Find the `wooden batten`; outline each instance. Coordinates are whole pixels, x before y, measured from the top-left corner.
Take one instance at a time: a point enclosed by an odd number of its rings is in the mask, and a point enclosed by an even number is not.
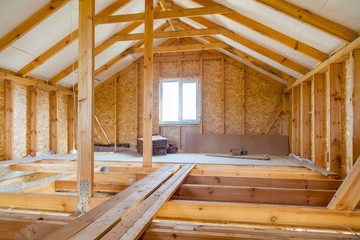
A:
[[[308,82],[303,82],[301,85],[301,96],[300,109],[301,113],[300,114],[300,143],[301,141],[300,150],[300,154],[302,158],[310,159],[311,157],[311,132],[310,134],[311,126],[311,98],[310,100],[311,94],[311,81],[306,81]]]
[[[312,125],[312,156],[311,158],[316,166],[320,167],[324,167],[325,160],[324,153],[324,100],[323,102],[324,95],[324,74],[314,74],[312,82],[312,90],[311,94],[312,102],[312,113],[311,117]]]
[[[222,58],[221,61],[221,93],[221,97],[222,115],[222,134],[225,134],[225,77],[224,62],[224,58]]]
[[[153,4],[153,0],[145,0],[145,41],[144,64],[144,102],[143,106],[144,111],[143,116],[143,167],[151,167],[152,163],[152,122],[153,84],[153,21],[154,17]]]
[[[5,93],[5,138],[6,142],[5,153],[5,159],[9,160],[13,159],[14,154],[13,150],[14,138],[14,82],[9,80],[6,80]]]
[[[38,96],[38,88],[34,86],[35,87],[31,87],[30,92],[30,155],[35,158],[38,148],[37,129],[37,120]]]
[[[200,59],[200,132],[202,135],[203,131],[203,80],[204,82],[203,77],[203,59]]]
[[[246,99],[245,95],[246,77],[246,72],[244,68],[242,68],[242,74],[241,81],[242,85],[241,90],[242,97],[241,106],[241,112],[242,120],[241,131],[242,135],[245,135],[246,133],[246,113],[245,108],[246,110],[245,99]]]
[[[72,95],[68,97],[68,151],[70,151],[76,148],[75,127],[75,108],[74,103],[75,105],[75,100],[73,95]]]
[[[84,197],[93,197],[94,173],[94,153],[93,149],[94,145],[94,51],[94,42],[95,34],[94,30],[95,4],[95,0],[79,1],[79,71],[78,100],[79,104],[78,117],[78,130],[79,134],[78,139],[78,161],[77,165],[78,171],[78,195]],[[86,199],[80,199],[80,203],[86,203]]]
[[[360,155],[360,49],[356,49],[350,53],[350,71],[353,75],[352,74],[353,87],[352,91],[353,123],[353,132],[352,141],[353,147],[352,145],[353,155],[353,164],[355,164],[356,158],[357,160]]]
[[[58,92],[56,91],[51,91],[50,94],[50,140],[50,150],[54,151],[54,153],[58,153]]]
[[[292,144],[291,142],[292,148],[292,152],[296,155],[300,155],[300,88],[298,87],[292,89],[292,138]]]

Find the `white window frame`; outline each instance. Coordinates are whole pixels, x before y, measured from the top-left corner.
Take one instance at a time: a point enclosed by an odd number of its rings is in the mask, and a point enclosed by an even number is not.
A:
[[[159,113],[160,125],[199,125],[200,123],[200,80],[197,78],[175,78],[171,79],[160,79],[160,93],[159,97],[160,99],[159,103],[160,105],[160,109]],[[163,87],[163,83],[165,83],[166,82],[178,82],[179,84],[179,115],[179,121],[162,121],[162,114],[163,108],[162,110],[163,103],[162,105]],[[183,93],[183,84],[186,83],[195,83],[196,85],[196,119],[194,120],[183,120],[182,118],[183,112],[182,114],[183,101],[182,97]]]

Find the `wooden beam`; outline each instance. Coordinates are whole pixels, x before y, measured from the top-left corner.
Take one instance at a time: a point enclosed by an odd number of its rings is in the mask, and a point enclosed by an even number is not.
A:
[[[324,74],[314,74],[312,82],[312,95],[311,93],[312,101],[312,117],[311,115],[312,121],[312,158],[314,165],[319,167],[324,168],[325,164],[324,143],[324,99],[323,101],[325,88],[324,87]]]
[[[217,14],[231,13],[235,11],[223,6],[212,6],[210,7],[191,8],[182,10],[163,11],[154,13],[153,20],[166,19],[171,19],[176,18],[196,16]],[[96,17],[96,24],[105,24],[125,22],[131,22],[135,21],[137,22],[142,21],[146,21],[146,14],[140,13],[135,14],[130,14],[116,15],[104,17]]]
[[[78,28],[71,33],[67,36],[54,45],[35,59],[20,70],[18,72],[19,75],[25,76],[40,66],[49,59],[53,56],[72,43],[78,39],[78,32],[79,34]],[[118,0],[97,14],[97,16],[107,16],[112,14],[116,12],[126,5],[126,4],[130,2],[132,0]]]
[[[199,68],[200,74],[200,105],[200,133],[203,134],[203,91],[204,93],[203,86],[204,79],[203,74],[203,59],[200,59],[200,70]]]
[[[78,94],[78,102],[79,106],[78,115],[78,130],[79,134],[78,139],[78,196],[81,196],[80,205],[80,212],[83,204],[87,204],[85,200],[93,196],[94,170],[94,118],[94,46],[95,30],[94,26],[95,6],[95,0],[79,1],[79,50],[78,57],[79,55]]]
[[[136,73],[135,72],[136,76],[136,118],[135,122],[136,136],[136,140],[139,136],[139,113],[140,115],[139,106],[140,102],[139,98],[140,90],[140,78],[139,67],[140,63],[136,63],[135,69]]]
[[[119,87],[119,81],[120,77],[118,77],[114,79],[114,103],[114,112],[115,118],[114,116],[115,123],[115,127],[114,125],[115,131],[115,138],[114,140],[115,152],[117,151],[117,147],[118,141],[119,135],[118,137],[119,128],[118,124],[119,120],[119,101],[118,97],[119,93],[118,89]]]
[[[300,88],[298,87],[292,90],[292,139],[292,144],[291,142],[292,148],[292,153],[296,155],[300,155],[300,105]]]
[[[309,81],[301,83],[300,96],[301,100],[300,101],[300,156],[303,158],[310,159],[311,157],[311,131],[310,133],[311,127],[311,81]]]
[[[257,32],[272,39],[281,43],[296,51],[300,52],[318,61],[322,62],[328,55],[310,46],[298,41],[297,40],[268,27],[245,16],[238,13],[230,13],[222,15],[236,22]],[[222,5],[210,0],[191,0],[203,6],[224,6]]]
[[[351,29],[341,25],[314,13],[285,1],[283,0],[255,0],[261,3],[278,11],[304,23],[308,25],[340,39],[345,41],[350,42],[359,35],[359,33]]]
[[[63,6],[69,2],[69,0],[65,0],[63,1],[55,1],[57,2],[52,1],[42,8],[29,18],[13,30],[2,38],[0,40],[0,53],[14,42],[19,39],[46,19],[54,13]]]
[[[37,129],[37,122],[38,116],[37,118],[38,98],[38,88],[36,87],[31,87],[30,90],[30,155],[35,158],[38,148]]]
[[[50,150],[54,151],[54,153],[58,153],[58,137],[57,139],[58,133],[58,93],[57,91],[54,91],[50,92],[50,114],[49,112],[50,118]]]
[[[303,76],[298,79],[284,90],[284,92],[290,92],[290,91],[293,87],[297,86],[302,82],[307,80],[317,73],[322,73],[327,71],[328,70],[328,66],[332,63],[336,63],[341,62],[346,58],[348,57],[349,52],[360,47],[360,38],[357,38],[340,49],[335,53],[331,55],[328,59],[318,65],[309,72]]]
[[[291,60],[286,57],[279,54],[261,45],[246,38],[227,29],[229,31],[226,33],[221,33],[226,37],[234,41],[267,57],[289,68],[302,74],[305,74],[310,70],[302,65]],[[221,25],[215,23],[209,20],[202,17],[192,17],[190,19],[208,28],[212,28],[214,29],[218,28],[222,28]],[[185,24],[180,21],[177,25],[181,27]]]
[[[76,144],[75,117],[75,108],[76,110],[75,104],[75,100],[73,95],[69,96],[68,97],[68,152],[76,148]]]
[[[241,131],[242,135],[245,135],[246,133],[246,106],[245,102],[246,96],[246,73],[245,68],[242,68],[242,75],[240,80],[241,82],[241,93],[242,97],[241,102],[241,120],[242,118]]]
[[[221,61],[221,97],[222,115],[222,134],[225,134],[225,110],[226,112],[225,105],[225,65],[224,58],[222,58]]]
[[[355,207],[356,207],[360,200],[360,160],[359,162],[360,156],[350,172],[347,176],[342,184],[331,201],[328,206],[328,208],[333,210],[350,211],[354,211]]]
[[[267,135],[269,132],[271,128],[277,119],[280,115],[282,110],[282,106],[281,101],[276,107],[274,111],[271,115],[268,121],[265,125],[261,131],[262,136],[263,135]]]
[[[127,188],[127,187],[131,186],[132,183],[128,182],[121,182],[123,183],[104,181],[97,181],[99,182],[94,182],[94,191],[101,192],[110,192],[112,193],[116,192],[120,192]],[[77,183],[76,181],[68,180],[57,180],[59,181],[55,181],[55,188],[56,192],[76,192],[77,187]]]
[[[231,33],[231,31],[225,28],[218,26],[220,27],[214,28],[200,29],[180,30],[174,31],[158,32],[154,32],[154,39],[163,38],[174,38],[187,37],[202,36],[213,35]],[[123,41],[140,40],[144,40],[144,33],[139,33],[135,34],[119,34],[111,40],[116,41]]]
[[[172,199],[176,199],[194,201],[205,201],[228,202],[245,202],[255,204],[255,203],[264,204],[294,205],[311,206],[321,206],[325,208],[335,193],[335,190],[319,190],[297,189],[270,188],[266,187],[229,186],[220,186],[183,184],[172,197]]]
[[[99,137],[103,144],[111,144],[111,143],[108,138],[105,131],[104,130],[100,124],[98,119],[95,114],[94,117],[94,126],[95,130],[98,134]]]
[[[50,91],[59,91],[69,95],[70,95],[74,93],[69,88],[57,85],[50,85],[43,81],[32,80],[30,79],[17,76],[8,72],[5,72],[2,68],[2,72],[0,69],[0,79],[5,79],[10,80],[18,84],[24,85],[27,86],[35,86],[42,89]]]
[[[359,133],[360,125],[360,49],[356,49],[350,53],[350,71],[353,75],[352,74],[353,88],[352,96],[353,112],[353,138],[352,140],[353,144],[352,148],[353,152],[353,163],[354,165],[356,160],[360,155],[360,131]]]
[[[154,17],[153,4],[153,0],[145,0],[145,41],[144,64],[144,82],[143,117],[143,167],[152,167],[152,123],[153,87],[153,21]]]
[[[261,205],[230,203],[200,202],[190,201],[168,201],[159,212],[157,216],[158,219],[180,220],[201,221],[205,221],[215,223],[224,222],[241,223],[264,224],[274,226],[303,226],[307,226],[330,229],[338,229],[345,230],[344,225],[355,231],[360,229],[360,212],[356,211],[350,213],[347,211],[342,211],[330,210],[322,208],[295,207],[287,206]],[[221,208],[221,214],[218,213]]]
[[[342,163],[341,154],[341,94],[341,82],[343,77],[342,74],[342,64],[329,64],[329,77],[330,99],[330,121],[329,119],[330,124],[329,128],[330,128],[329,136],[330,148],[329,156],[330,170],[336,173],[341,177],[341,161]]]
[[[14,82],[9,80],[5,80],[5,142],[6,140],[5,149],[5,159],[8,160],[12,160],[14,156],[14,151],[13,147],[14,141]]]

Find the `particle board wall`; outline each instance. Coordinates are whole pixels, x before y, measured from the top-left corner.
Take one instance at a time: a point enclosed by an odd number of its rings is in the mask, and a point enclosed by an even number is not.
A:
[[[5,80],[0,80],[0,160],[5,160],[5,119]]]
[[[65,94],[59,92],[58,97],[58,126],[57,124],[58,131],[57,129],[58,135],[58,153],[64,153],[64,154],[68,153],[68,125],[67,127],[68,121],[68,117],[67,119],[68,113],[68,96]]]
[[[22,158],[27,156],[27,126],[28,122],[27,113],[27,98],[28,92],[26,86],[17,84],[14,84],[14,159]]]
[[[136,72],[135,67],[124,75],[119,77],[118,90],[118,127],[119,131],[118,136],[119,142],[124,143],[130,143],[130,147],[135,147],[137,137],[142,137],[143,99],[143,64],[139,62],[138,83],[138,102],[136,99]],[[200,77],[200,60],[166,61],[154,62],[153,111],[153,134],[159,134],[168,138],[170,143],[175,147],[184,149],[187,133],[200,133],[200,125],[188,126],[190,125],[178,126],[159,126],[159,82],[162,79],[182,77]],[[246,129],[247,134],[260,134],[261,130],[281,100],[280,89],[264,80],[250,74],[246,72],[245,79],[245,87]],[[222,96],[222,59],[203,59],[203,77],[202,81],[203,87],[203,133],[217,134],[222,133],[222,123],[223,113],[221,100]],[[242,92],[242,69],[229,63],[225,60],[224,67],[225,111],[225,134],[241,134],[242,119],[241,112],[241,107],[243,99]],[[105,122],[105,118],[109,118],[113,121],[114,110],[111,106],[115,100],[113,89],[111,90],[105,87],[96,93],[95,110],[101,124],[109,135],[107,128],[114,132],[114,127],[108,127]],[[280,135],[281,118],[278,118],[268,134],[275,135]],[[138,107],[138,120],[136,120],[136,111]],[[138,121],[138,132],[136,132],[136,121]],[[114,142],[111,136],[109,141]]]
[[[50,125],[49,104],[49,92],[41,89],[38,89],[38,106],[37,111],[38,117],[37,119],[38,123],[37,127],[38,133],[37,132],[38,148],[38,152],[46,153],[49,152],[50,132],[49,134]]]

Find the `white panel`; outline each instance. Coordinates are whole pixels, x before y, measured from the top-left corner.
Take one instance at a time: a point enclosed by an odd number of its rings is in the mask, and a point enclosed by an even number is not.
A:
[[[118,42],[116,43],[106,50],[98,55],[95,59],[95,69],[97,69],[102,66],[106,63],[114,58],[130,47],[134,44],[134,41],[121,41],[123,42]]]
[[[46,0],[1,0],[0,29],[0,38],[4,37],[7,34],[29,18],[33,15],[43,7],[50,1]]]
[[[78,82],[78,75],[77,73],[73,73],[69,75],[63,79],[59,82],[57,83],[64,86],[66,86],[71,87]]]
[[[29,75],[35,77],[45,80],[48,80],[52,78],[54,72],[59,72],[63,70],[63,68],[57,65],[50,63],[47,62],[39,68],[30,73]]]
[[[106,80],[115,74],[120,71],[127,66],[136,60],[133,56],[129,55],[120,61],[110,68],[105,72],[101,74],[98,76],[96,77],[102,81],[104,81]]]
[[[24,65],[28,62],[32,60],[32,56],[27,53],[24,52],[14,48],[10,46],[0,53],[0,67],[8,69],[14,71],[18,71]]]

